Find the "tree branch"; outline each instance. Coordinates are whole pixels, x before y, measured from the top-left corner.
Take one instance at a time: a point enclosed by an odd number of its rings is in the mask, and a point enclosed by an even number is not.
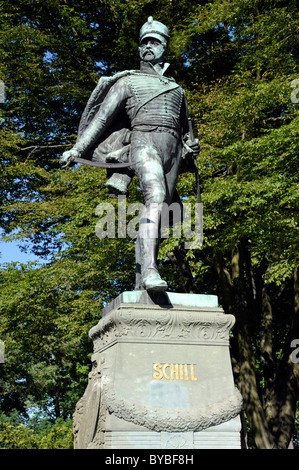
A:
[[[70,146],[70,144],[59,144],[55,145],[47,145],[41,146],[35,145],[37,146],[32,146],[21,148],[18,150],[21,151],[31,150],[25,161],[38,149],[45,149],[56,148],[60,148]]]
[[[57,148],[69,146],[72,144],[59,144],[57,145],[49,145],[41,146],[35,145],[37,146],[31,146],[23,148],[18,149],[21,151],[23,151],[32,149],[34,150],[38,149],[53,148]]]

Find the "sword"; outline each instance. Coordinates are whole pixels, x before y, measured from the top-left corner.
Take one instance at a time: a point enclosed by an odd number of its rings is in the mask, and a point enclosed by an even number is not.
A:
[[[197,202],[200,203],[201,203],[201,193],[200,188],[199,173],[198,169],[197,160],[195,156],[193,159],[194,165],[197,191]],[[191,141],[194,141],[194,135],[191,118],[188,115],[188,124],[189,136]]]
[[[112,163],[104,162],[97,162],[84,159],[76,157],[70,157],[69,160],[71,162],[84,164],[95,167],[111,169],[126,168],[130,167],[136,164],[137,163],[131,162],[122,162],[116,163],[110,162]]]
[[[188,117],[188,127],[190,140],[192,141],[196,140],[194,138],[194,134],[193,129],[192,122],[190,117]]]

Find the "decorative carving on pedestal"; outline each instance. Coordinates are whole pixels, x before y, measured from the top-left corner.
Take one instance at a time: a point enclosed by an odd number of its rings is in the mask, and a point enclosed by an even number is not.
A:
[[[199,431],[212,426],[218,425],[235,417],[240,413],[242,405],[242,398],[239,391],[235,389],[232,395],[223,400],[201,408],[195,409],[164,409],[160,407],[146,406],[123,399],[116,393],[113,387],[113,383],[109,375],[102,375],[102,379],[101,386],[109,412],[126,421],[143,426],[153,431],[183,432],[194,431]]]
[[[190,344],[203,342],[206,344],[210,342],[214,344],[229,344],[229,333],[235,322],[234,316],[230,315],[224,315],[222,309],[218,308],[213,308],[199,309],[185,308],[183,312],[180,308],[162,309],[158,307],[139,306],[138,310],[126,305],[113,311],[102,319],[96,326],[91,329],[89,334],[95,345],[95,352],[100,351],[108,345],[118,340],[133,341],[145,341],[164,342],[168,340],[183,342]]]

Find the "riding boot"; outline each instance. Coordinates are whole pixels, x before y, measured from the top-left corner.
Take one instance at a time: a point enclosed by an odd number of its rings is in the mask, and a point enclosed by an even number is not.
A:
[[[136,268],[137,272],[136,285],[135,289],[145,289],[151,291],[165,291],[168,287],[166,282],[160,277],[157,267],[157,261],[160,237],[160,225],[161,209],[160,204],[151,204],[151,207],[145,208],[140,221],[140,226],[139,233],[136,244]]]

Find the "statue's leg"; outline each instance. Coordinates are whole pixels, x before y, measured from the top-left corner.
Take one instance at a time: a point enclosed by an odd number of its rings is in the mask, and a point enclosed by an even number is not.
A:
[[[141,287],[147,290],[154,290],[158,291],[167,289],[167,283],[160,278],[157,266],[157,261],[160,238],[160,232],[161,204],[157,203],[151,203],[148,205],[144,205],[144,207],[140,221],[140,226],[136,249],[137,257],[139,254],[139,264],[141,268],[140,272],[141,276]]]
[[[155,290],[159,291],[167,289],[167,283],[161,279],[157,267],[157,260],[160,237],[160,226],[162,210],[166,195],[164,172],[162,162],[158,151],[151,140],[152,134],[139,133],[132,142],[132,160],[136,163],[135,168],[136,174],[143,193],[144,205],[140,220],[139,231],[136,243],[136,284],[135,289]]]

